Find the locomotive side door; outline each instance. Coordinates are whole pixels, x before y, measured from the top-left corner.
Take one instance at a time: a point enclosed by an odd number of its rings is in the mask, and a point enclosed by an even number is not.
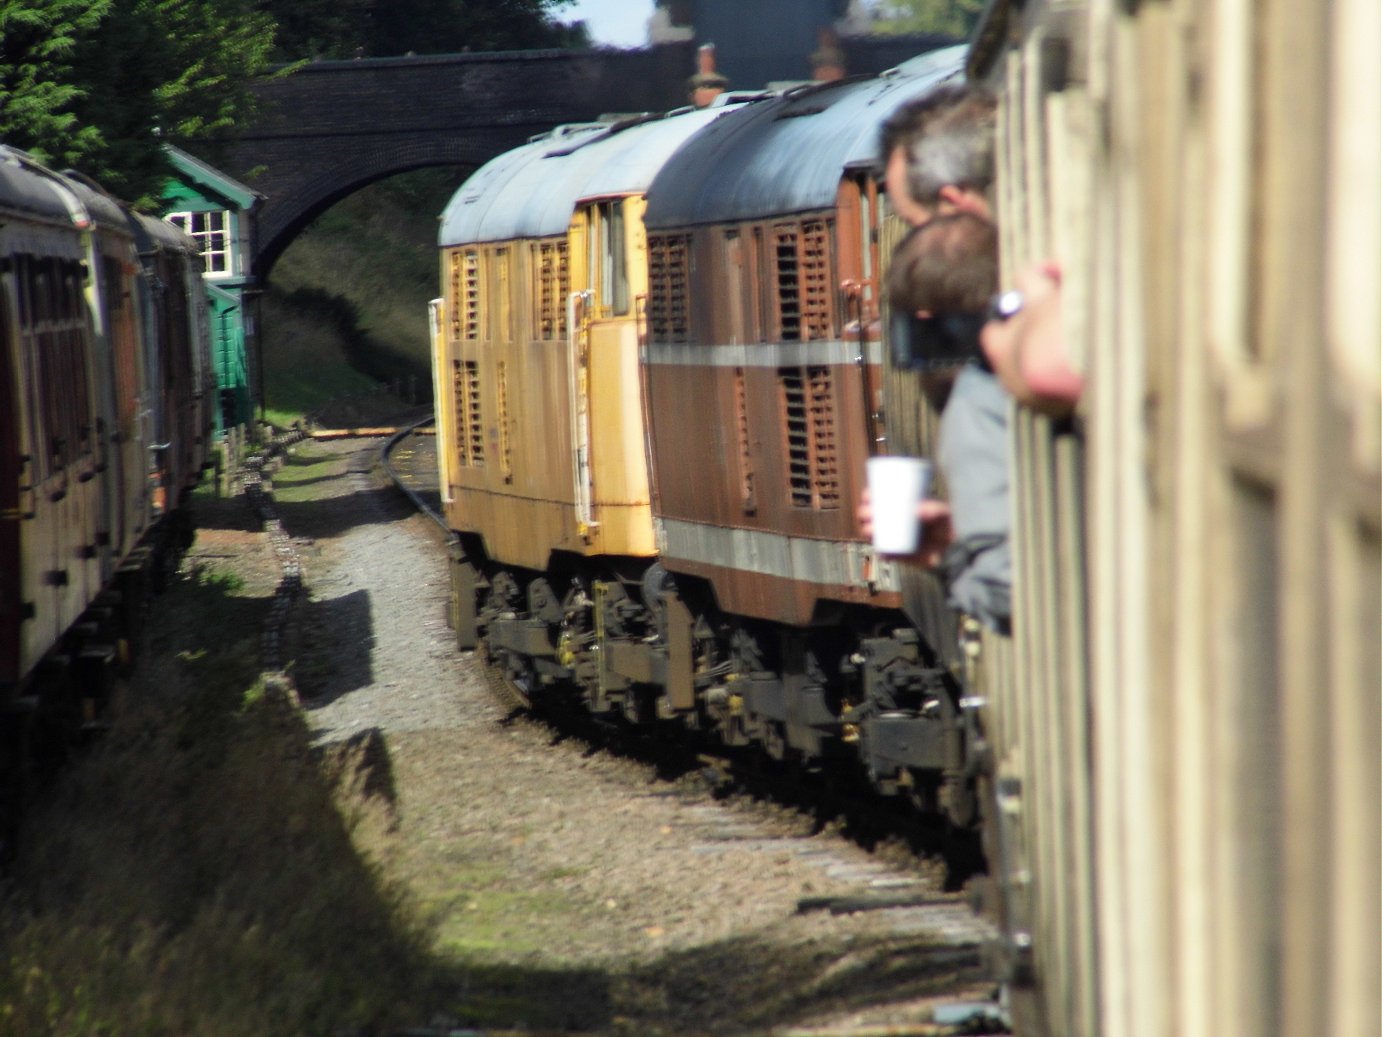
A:
[[[577,532],[582,541],[591,541],[594,525],[590,440],[589,369],[592,309],[595,298],[594,286],[599,268],[598,237],[593,226],[593,208],[583,207],[577,211],[571,223],[569,253],[573,258],[571,273],[571,289],[567,298],[567,358],[568,420],[570,424],[573,496]]]
[[[589,392],[590,322],[590,301],[591,291],[572,291],[568,298],[568,382],[569,416],[571,426],[573,497],[577,530],[583,540],[589,540],[594,525],[591,479]]]

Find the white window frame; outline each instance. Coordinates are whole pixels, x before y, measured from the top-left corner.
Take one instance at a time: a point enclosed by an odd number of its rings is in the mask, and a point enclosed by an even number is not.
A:
[[[210,278],[220,278],[236,276],[233,228],[233,216],[230,210],[177,211],[164,217],[166,221],[179,227],[197,241],[204,263],[205,275]]]

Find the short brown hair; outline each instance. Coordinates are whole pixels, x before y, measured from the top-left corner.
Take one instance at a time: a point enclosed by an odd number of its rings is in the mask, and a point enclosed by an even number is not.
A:
[[[970,213],[958,213],[935,218],[910,232],[897,247],[890,263],[886,284],[890,303],[894,309],[910,315],[921,311],[937,314],[982,312],[998,285],[998,240],[996,227],[991,221]]]

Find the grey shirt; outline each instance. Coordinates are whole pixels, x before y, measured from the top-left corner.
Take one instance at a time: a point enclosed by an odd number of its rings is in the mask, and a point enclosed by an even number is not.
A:
[[[991,627],[1006,633],[1011,618],[1011,572],[1008,432],[1010,399],[992,374],[971,363],[959,373],[940,419],[938,458],[946,477],[956,543],[947,554],[945,565],[951,604]]]

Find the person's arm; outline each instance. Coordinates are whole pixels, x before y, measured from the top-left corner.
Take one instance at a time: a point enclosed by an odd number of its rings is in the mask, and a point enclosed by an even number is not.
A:
[[[1073,409],[1083,392],[1083,376],[1075,370],[1070,360],[1061,315],[1060,267],[1051,260],[1023,270],[1016,279],[1020,302],[1006,292],[1007,312],[988,322],[981,333],[981,342],[988,360],[1000,382],[1019,402],[1048,413],[1065,414]]]

